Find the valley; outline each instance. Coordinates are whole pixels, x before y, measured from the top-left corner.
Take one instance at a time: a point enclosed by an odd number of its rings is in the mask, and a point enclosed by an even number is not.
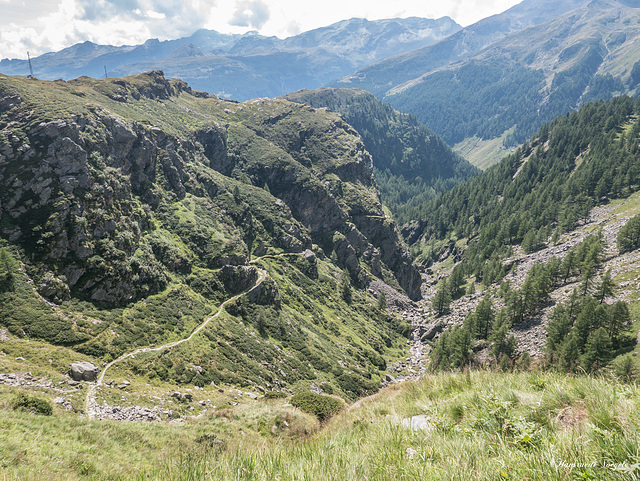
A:
[[[54,67],[61,58],[81,70],[121,56],[118,78],[80,77],[55,80],[0,74],[0,480],[69,479],[73,480],[336,479],[637,479],[640,475],[638,447],[640,419],[640,104],[636,86],[640,61],[635,52],[639,5],[631,0],[570,1],[526,0],[507,11],[462,28],[450,19],[348,20],[282,40],[253,33],[236,35],[204,30],[186,38],[121,48],[87,43],[36,58]],[[198,80],[190,75],[218,62],[244,65],[221,76],[238,90],[231,96],[216,73]],[[303,69],[282,52],[310,61]],[[24,64],[2,61],[0,67],[23,68]],[[251,61],[265,70],[249,73]]]

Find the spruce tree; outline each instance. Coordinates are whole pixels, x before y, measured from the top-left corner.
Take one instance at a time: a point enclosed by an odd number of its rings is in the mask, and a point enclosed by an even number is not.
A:
[[[589,372],[593,372],[610,360],[612,355],[612,343],[610,338],[606,331],[603,327],[599,327],[590,337],[585,346],[584,353],[581,357],[581,363],[584,369]]]
[[[448,284],[446,279],[443,279],[440,284],[432,302],[432,306],[435,311],[437,316],[440,316],[448,312],[451,300]]]

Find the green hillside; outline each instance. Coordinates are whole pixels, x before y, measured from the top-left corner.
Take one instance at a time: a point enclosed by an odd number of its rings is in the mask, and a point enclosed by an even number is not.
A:
[[[441,138],[419,123],[414,116],[398,112],[366,92],[353,89],[335,89],[326,88],[315,90],[303,90],[284,96],[287,100],[307,104],[315,108],[327,108],[342,115],[348,123],[354,127],[362,137],[364,145],[373,158],[374,176],[379,187],[382,201],[392,212],[398,222],[403,224],[415,218],[415,208],[430,199],[478,173],[469,163],[453,152]]]
[[[188,343],[130,358],[122,365],[128,378],[142,376],[152,382],[202,386],[224,382],[266,390],[317,384],[321,390],[352,399],[379,388],[387,362],[404,355],[408,323],[387,314],[367,288],[374,279],[418,298],[421,280],[390,219],[384,214],[371,168],[371,158],[354,130],[338,115],[281,100],[232,103],[192,90],[181,81],[166,81],[159,71],[121,79],[48,82],[0,75],[0,181],[4,187],[0,195],[3,272],[0,323],[4,338],[38,340],[69,349],[62,358],[90,359],[99,366],[137,348],[166,345],[187,338],[199,325],[202,330]],[[70,368],[55,356],[51,360],[60,376]],[[23,354],[29,369],[36,369],[39,363]]]

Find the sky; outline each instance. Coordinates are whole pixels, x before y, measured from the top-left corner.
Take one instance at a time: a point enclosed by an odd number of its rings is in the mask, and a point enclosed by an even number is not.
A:
[[[463,26],[469,25],[483,18],[506,10],[522,0],[265,0],[0,0],[0,58],[26,58],[27,50],[33,56],[60,49],[88,40],[98,44],[121,45],[138,45],[150,38],[165,40],[189,36],[202,27],[225,33],[243,33],[254,30],[264,35],[273,35],[283,38],[353,17],[362,17],[370,20],[414,16],[429,18],[450,17]]]

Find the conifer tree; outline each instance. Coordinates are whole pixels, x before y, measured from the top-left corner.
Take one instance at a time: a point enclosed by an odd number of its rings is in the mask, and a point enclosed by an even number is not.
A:
[[[464,290],[461,288],[464,283],[464,268],[462,264],[457,264],[454,268],[448,282],[450,294],[451,299],[457,299],[464,294]]]
[[[606,331],[603,327],[600,327],[590,336],[585,346],[584,354],[581,357],[581,363],[586,371],[591,372],[602,366],[611,359],[612,352],[612,343],[610,338]]]
[[[448,312],[451,300],[448,284],[446,279],[443,279],[440,284],[432,302],[432,306],[435,311],[437,316],[440,316],[447,312]]]
[[[616,286],[612,279],[611,270],[612,269],[608,269],[605,274],[602,278],[600,284],[596,288],[596,299],[602,304],[605,298],[613,295]]]
[[[348,273],[343,273],[340,287],[340,291],[342,299],[348,304],[352,304],[352,294],[350,278]]]
[[[620,343],[622,335],[628,328],[631,321],[628,306],[624,301],[617,301],[609,310],[607,322],[607,333],[616,347]]]
[[[477,338],[483,339],[487,339],[495,319],[493,308],[493,304],[489,296],[487,294],[479,304],[475,312],[475,326],[474,333]]]

